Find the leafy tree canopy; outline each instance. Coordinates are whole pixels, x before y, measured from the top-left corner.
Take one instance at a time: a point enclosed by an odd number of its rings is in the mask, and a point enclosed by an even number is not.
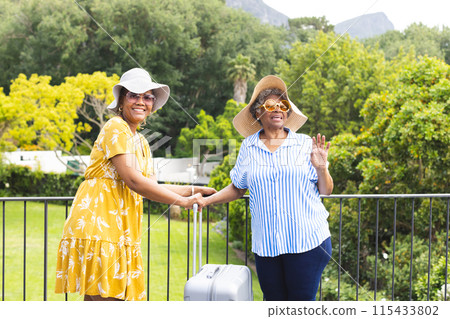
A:
[[[223,112],[223,106],[233,93],[233,82],[226,77],[228,58],[234,58],[240,53],[250,58],[255,67],[257,78],[272,73],[277,60],[285,56],[288,33],[285,28],[261,24],[259,20],[247,13],[227,7],[223,1],[215,0],[169,0],[165,1],[149,0],[122,1],[115,0],[107,1],[101,0],[68,2],[64,0],[9,1],[0,2],[0,39],[2,43],[0,58],[4,66],[0,75],[0,84],[8,94],[10,81],[22,73],[29,77],[34,73],[41,75],[50,75],[54,86],[63,82],[66,76],[73,76],[79,73],[90,74],[100,70],[109,75],[120,74],[133,67],[140,66],[148,70],[156,82],[168,84],[171,88],[171,98],[166,106],[152,118],[151,128],[174,139],[182,127],[194,127],[197,123],[193,120],[202,106],[210,115],[217,116]]]
[[[323,17],[303,17],[291,19],[288,20],[289,30],[294,41],[307,42],[311,41],[316,36],[318,31],[322,31],[326,33],[334,31],[334,25],[330,24],[326,17],[322,16]]]
[[[405,65],[397,83],[390,88],[378,93],[373,93],[363,106],[361,113],[365,121],[360,135],[340,134],[333,139],[334,146],[330,152],[330,168],[338,189],[336,193],[345,192],[350,185],[356,185],[358,193],[445,193],[450,191],[449,179],[450,159],[450,131],[448,123],[450,123],[450,66],[437,58],[422,57],[417,61]]]
[[[330,137],[342,132],[357,132],[362,121],[359,113],[365,101],[371,93],[386,89],[386,69],[382,53],[377,50],[368,50],[364,45],[348,36],[339,37],[332,33],[319,32],[314,41],[307,43],[296,42],[288,55],[287,61],[280,61],[277,68],[278,72],[287,84],[289,97],[309,119],[302,129],[310,135],[321,133]]]
[[[430,28],[420,23],[414,23],[409,26],[403,31],[393,30],[372,38],[365,39],[364,42],[367,46],[377,46],[384,51],[386,59],[390,60],[394,58],[402,51],[408,51],[412,49],[419,56],[426,55],[444,59],[448,65],[450,62],[450,28],[445,26],[441,30],[437,27]]]
[[[9,96],[0,91],[0,131],[2,143],[0,147],[4,149],[11,150],[17,147],[28,148],[33,144],[42,149],[57,149],[74,154],[83,153],[77,148],[82,145],[90,151],[91,147],[106,119],[113,114],[106,112],[106,107],[113,99],[111,87],[120,79],[116,74],[109,77],[103,72],[96,72],[92,74],[79,74],[73,77],[67,77],[64,82],[58,85],[51,85],[51,76],[39,76],[34,74],[28,78],[22,74],[11,83]]]

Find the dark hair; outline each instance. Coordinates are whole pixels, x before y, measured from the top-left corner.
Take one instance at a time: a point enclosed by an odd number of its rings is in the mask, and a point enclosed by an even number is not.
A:
[[[124,97],[128,92],[128,90],[124,87],[122,86],[120,91],[119,96],[116,107],[113,109],[111,109],[111,113],[112,112],[117,115],[119,115],[122,113],[119,110],[122,105],[124,98]]]
[[[253,118],[257,120],[260,122],[257,117],[256,114],[257,111],[260,106],[263,105],[268,96],[272,95],[276,95],[280,96],[280,99],[288,100],[287,99],[286,93],[279,89],[275,88],[272,89],[268,89],[261,91],[253,103],[250,107],[250,112]],[[289,110],[288,115],[289,116],[291,111],[292,110]]]

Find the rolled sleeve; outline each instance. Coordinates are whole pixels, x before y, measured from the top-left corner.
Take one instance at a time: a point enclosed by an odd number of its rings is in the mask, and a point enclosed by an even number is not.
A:
[[[241,189],[248,189],[248,173],[249,167],[248,158],[247,154],[248,154],[246,143],[242,143],[237,159],[236,164],[230,172],[230,177],[233,184],[236,188]]]
[[[126,123],[123,121],[113,119],[104,128],[104,136],[102,146],[108,159],[110,159],[118,154],[135,153],[134,137]]]

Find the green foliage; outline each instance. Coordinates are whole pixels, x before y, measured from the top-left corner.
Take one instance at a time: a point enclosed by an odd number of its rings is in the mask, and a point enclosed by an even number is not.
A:
[[[49,202],[48,209],[48,228],[45,228],[44,217],[44,202],[27,202],[26,225],[26,265],[24,263],[24,202],[7,202],[5,218],[5,249],[0,251],[0,259],[5,261],[4,293],[0,298],[9,301],[22,301],[25,295],[27,301],[43,301],[44,253],[44,232],[48,238],[47,250],[48,254],[47,275],[47,300],[54,301],[62,301],[66,298],[64,294],[55,294],[52,288],[55,282],[56,255],[65,219],[65,207]],[[170,253],[168,257],[168,242],[169,236],[167,219],[160,214],[148,216],[144,210],[141,246],[144,270],[149,276],[145,278],[149,288],[147,292],[150,301],[167,301],[167,280],[168,260],[170,256],[170,301],[183,301],[183,290],[186,280],[186,264],[190,265],[189,277],[192,273],[192,265],[193,225],[190,223],[190,260],[187,259],[188,231],[186,222],[171,219],[170,226]],[[225,264],[227,245],[224,240],[224,236],[214,231],[214,223],[212,223],[208,238],[209,244],[208,259],[210,263]],[[263,299],[256,274],[252,272],[254,300],[259,302]],[[229,248],[229,263],[239,265],[245,263]],[[81,301],[83,297],[76,293],[72,293],[68,295],[68,301]],[[24,293],[22,284],[24,276],[23,271],[25,265],[26,267],[26,293]],[[203,240],[206,241],[206,222],[203,229]],[[203,264],[206,263],[206,253],[203,253]],[[0,219],[0,228],[2,228],[2,219]],[[148,254],[150,255],[147,263]]]
[[[416,63],[406,68],[400,75],[400,82],[388,92],[372,95],[363,108],[362,113],[370,127],[361,134],[359,145],[371,145],[371,155],[359,163],[357,167],[365,177],[359,188],[363,192],[381,191],[381,193],[398,192],[409,193],[413,191],[419,193],[448,192],[450,188],[445,177],[449,175],[449,160],[450,130],[448,124],[450,122],[448,93],[450,88],[450,66],[434,58],[423,57]]]
[[[287,61],[280,61],[276,70],[285,81],[289,90],[289,95],[291,99],[309,119],[303,128],[309,135],[320,133],[330,137],[344,132],[355,133],[359,130],[362,120],[359,113],[365,101],[371,93],[378,92],[386,87],[385,68],[384,60],[381,52],[376,50],[369,50],[356,40],[352,40],[348,35],[340,38],[333,33],[327,33],[319,32],[314,40],[307,43],[295,43],[289,53]]]
[[[64,196],[74,196],[79,186],[84,179],[84,176],[77,176],[69,174],[44,173],[41,171],[32,172],[30,168],[16,165],[2,165],[0,167],[0,196],[9,197],[28,197],[39,196],[43,197]]]
[[[78,155],[81,148],[88,148],[87,154],[89,154],[92,144],[101,128],[111,114],[106,111],[106,107],[113,99],[111,88],[118,80],[117,74],[109,77],[103,72],[95,72],[91,74],[79,74],[74,77],[67,77],[64,82],[59,85],[51,85],[51,76],[39,76],[34,74],[27,78],[24,74],[20,74],[17,79],[13,80],[10,89],[9,96],[0,91],[0,134],[1,138],[0,149],[13,150],[18,147],[25,148],[36,146],[42,149],[58,149]]]
[[[226,61],[242,54],[250,58],[256,72],[256,78],[272,73],[277,60],[285,56],[288,33],[286,29],[263,24],[256,18],[247,13],[227,7],[223,1],[217,0],[170,0],[166,1],[148,0],[122,1],[114,0],[106,2],[102,0],[69,2],[61,0],[9,1],[0,3],[0,39],[2,43],[0,50],[0,59],[5,67],[0,75],[0,85],[8,95],[10,80],[22,73],[29,77],[33,73],[52,76],[53,85],[63,82],[65,76],[73,76],[79,73],[91,74],[99,70],[109,75],[120,74],[133,67],[141,66],[149,71],[156,82],[167,83],[171,88],[171,98],[166,106],[153,116],[148,127],[167,136],[176,137],[183,127],[193,127],[196,123],[192,120],[203,106],[207,113],[216,116],[223,112],[223,106],[233,93],[233,83],[229,81],[226,75],[228,68]],[[173,149],[177,141],[174,137],[170,142]],[[161,149],[154,156],[160,156]]]
[[[245,220],[246,216],[245,208],[246,206],[244,200],[236,200],[229,204],[230,239],[230,241],[238,241],[245,242],[245,228],[246,224]],[[214,188],[219,191],[220,190],[231,184],[231,180],[229,176],[230,171],[234,167],[235,159],[233,159],[228,155],[224,157],[223,162],[212,171],[210,181],[208,186]],[[217,205],[213,208],[224,214],[225,208],[223,205]],[[248,227],[248,242],[251,242],[250,220],[250,216],[249,216]],[[248,210],[248,216],[250,213]]]
[[[247,85],[247,80],[253,80],[256,73],[255,69],[255,65],[251,63],[251,58],[243,55],[240,53],[233,59],[229,59],[228,63],[227,76],[234,84],[234,90],[233,99],[240,103],[245,103],[246,99]]]
[[[449,111],[450,70],[448,65],[434,58],[423,57],[418,61],[403,67],[403,71],[399,74],[399,81],[390,90],[372,94],[361,110],[365,125],[358,136],[346,134],[342,134],[333,138],[329,156],[330,172],[333,177],[338,191],[348,193],[347,185],[355,185],[358,193],[444,193],[450,190],[448,182],[450,133],[448,124],[450,120]],[[356,189],[351,186],[351,191]]]
[[[385,54],[386,59],[390,60],[395,58],[403,50],[413,50],[417,56],[427,55],[445,60],[448,65],[450,62],[450,52],[449,48],[450,38],[450,29],[447,25],[441,29],[434,27],[431,28],[421,23],[414,23],[409,26],[403,31],[392,30],[381,35],[364,40],[363,43],[369,46],[378,46]]]
[[[233,81],[240,80],[252,80],[255,75],[255,66],[251,62],[250,57],[245,56],[240,53],[234,59],[230,59],[228,63],[228,67],[227,74],[228,78]]]
[[[337,193],[383,194],[410,193],[448,193],[449,151],[449,85],[450,67],[442,61],[435,58],[421,57],[417,62],[404,55],[390,64],[389,68],[398,70],[398,80],[391,80],[390,89],[370,95],[361,110],[364,122],[359,135],[344,133],[333,138],[329,156],[330,171],[335,183]],[[432,226],[432,265],[444,254],[445,241],[447,201],[423,199],[408,200],[404,199],[376,201],[372,199],[348,200],[342,203],[342,267],[348,271],[353,278],[356,274],[354,265],[357,258],[357,224],[361,225],[360,240],[360,284],[370,290],[374,290],[374,268],[375,256],[378,252],[378,273],[377,290],[390,300],[392,285],[393,227],[395,211],[396,231],[396,240],[394,286],[394,299],[399,300],[409,300],[409,282],[404,279],[409,278],[410,256],[410,233],[414,231],[413,285],[419,281],[418,277],[428,270],[428,237]],[[332,238],[339,236],[339,216],[332,213],[329,219]],[[327,199],[326,206],[330,212],[340,211],[341,204]],[[379,251],[375,252],[376,228],[376,215],[379,211],[378,228]],[[418,289],[414,286],[413,299],[422,299]],[[412,212],[414,204],[414,229],[411,229]],[[433,287],[435,291],[442,286],[442,279],[439,287]],[[357,213],[362,206],[361,214]]]
[[[448,260],[446,260],[445,256],[441,256],[437,262],[432,264],[431,268],[430,279],[428,279],[428,273],[423,274],[419,279],[418,284],[414,286],[415,290],[414,291],[418,298],[418,300],[445,300],[445,292],[446,276],[448,276],[449,268],[448,265]],[[450,287],[448,284],[448,277],[447,278],[447,300],[450,300]],[[430,282],[430,287],[428,291],[428,280]]]
[[[75,130],[74,118],[76,118],[76,104],[81,104],[84,96],[77,90],[69,89],[66,85],[56,86],[50,85],[51,76],[38,76],[34,73],[28,80],[25,75],[21,74],[18,78],[13,81],[11,86],[9,95],[0,94],[0,124],[3,128],[0,134],[2,138],[1,147],[6,148],[18,147],[30,145],[38,145],[52,150],[58,146],[68,151],[73,145],[73,133]]]
[[[215,119],[210,115],[206,114],[205,110],[201,110],[197,117],[198,123],[194,128],[183,128],[180,133],[175,152],[176,156],[183,157],[189,157],[193,156],[193,148],[194,140],[199,139],[220,140],[220,142],[223,146],[224,154],[227,154],[230,147],[233,152],[236,146],[238,149],[243,138],[239,134],[234,128],[232,124],[232,120],[244,105],[240,104],[233,100],[228,100],[225,106],[223,114],[218,115]],[[206,155],[216,147],[212,144],[208,145],[204,155]]]
[[[294,40],[293,42],[297,41],[304,42],[309,42],[314,39],[318,32],[322,31],[326,33],[334,31],[334,26],[327,20],[325,16],[320,17],[305,17],[290,19],[288,21],[289,29]]]

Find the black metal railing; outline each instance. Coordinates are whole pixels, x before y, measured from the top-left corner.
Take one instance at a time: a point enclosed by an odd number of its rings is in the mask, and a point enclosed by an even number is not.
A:
[[[439,206],[438,219],[442,221],[444,213],[445,221],[441,228],[446,232],[445,249],[445,283],[444,300],[447,300],[448,265],[449,213],[450,194],[397,194],[393,195],[340,195],[322,196],[322,199],[332,215],[336,216],[339,206],[339,218],[329,222],[337,232],[332,231],[334,251],[337,251],[338,257],[333,259],[337,266],[337,293],[336,300],[342,300],[341,287],[344,283],[342,276],[344,271],[355,283],[355,301],[360,299],[360,290],[362,286],[360,269],[361,251],[361,230],[367,231],[367,221],[362,229],[362,218],[365,218],[363,203],[375,211],[375,221],[371,228],[373,232],[373,250],[375,258],[373,280],[373,300],[377,300],[378,274],[379,260],[380,236],[391,236],[392,246],[392,269],[391,294],[390,299],[395,300],[396,242],[398,222],[405,228],[410,228],[410,236],[409,285],[409,299],[412,300],[413,288],[413,281],[415,218],[415,205],[418,201],[429,200],[428,212],[428,256],[427,279],[427,300],[430,300],[431,267],[433,232],[433,201],[440,200]],[[6,262],[7,258],[6,249],[8,223],[6,219],[6,202],[23,202],[23,240],[22,299],[27,301],[27,235],[27,208],[27,202],[40,202],[44,204],[42,213],[43,225],[43,241],[34,245],[43,245],[43,287],[42,300],[48,300],[48,254],[49,240],[48,236],[49,220],[49,203],[57,203],[63,207],[64,219],[67,218],[72,197],[0,197],[2,205],[2,300],[5,301],[5,284],[7,267]],[[343,245],[342,238],[345,225],[344,217],[351,214],[349,201],[357,200],[356,208],[352,212],[357,214],[356,247],[356,271],[351,274],[341,267],[343,260]],[[162,214],[167,217],[167,257],[166,288],[166,300],[170,300],[171,264],[171,216],[170,207]],[[243,246],[245,251],[244,265],[248,265],[248,245],[249,219],[248,196],[244,196],[241,200],[245,202],[245,234]],[[230,207],[227,203],[224,218],[226,222],[226,231],[224,235],[225,253],[224,262],[229,264],[229,251],[230,231],[229,219]],[[380,201],[392,214],[392,228],[387,231],[379,226],[380,220],[386,225],[386,218],[380,218]],[[400,208],[404,217],[405,206],[398,207],[398,200],[406,200],[411,202],[410,220],[397,220],[397,214]],[[206,262],[209,263],[210,245],[210,207],[206,207]],[[144,262],[147,266],[147,291],[150,291],[150,257],[152,253],[150,242],[150,233],[147,238],[147,258]],[[187,280],[190,276],[190,240],[187,240],[187,261],[186,270]],[[151,205],[146,201],[147,230],[150,231],[151,225],[150,219]],[[188,211],[187,226],[187,238],[191,238],[191,211]],[[324,284],[322,280],[319,292],[319,298],[323,299],[322,290]],[[388,200],[394,200],[393,207],[388,206]],[[423,202],[422,202],[421,215],[423,220]],[[338,199],[339,204],[332,203]],[[344,214],[342,206],[346,205]],[[54,241],[60,238],[50,238]],[[385,208],[382,214],[386,214]],[[13,212],[17,215],[21,212]],[[157,283],[161,286],[165,283]]]

